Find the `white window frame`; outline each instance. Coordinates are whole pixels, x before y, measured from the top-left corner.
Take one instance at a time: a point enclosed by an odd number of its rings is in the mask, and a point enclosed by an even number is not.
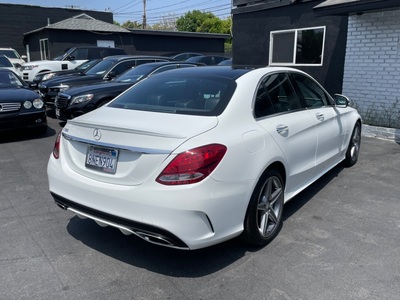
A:
[[[269,65],[274,66],[321,66],[323,65],[324,57],[324,53],[326,33],[326,26],[319,26],[315,27],[311,27],[294,29],[285,30],[273,31],[270,32],[270,42],[269,61]],[[323,29],[323,38],[322,45],[321,62],[317,64],[304,64],[306,63],[298,64],[296,62],[297,48],[297,44],[298,32],[301,31],[311,30],[315,30],[317,29]],[[283,33],[294,33],[293,57],[292,62],[286,63],[274,62],[272,61],[274,48],[273,47],[274,38],[274,34],[281,34]]]
[[[51,53],[48,53],[49,47],[49,41],[46,37],[46,39],[41,39],[39,40],[40,46],[40,50],[41,60],[45,60],[49,59],[50,56],[48,55]]]

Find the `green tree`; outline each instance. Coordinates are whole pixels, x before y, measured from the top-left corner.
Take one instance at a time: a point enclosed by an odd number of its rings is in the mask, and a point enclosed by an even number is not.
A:
[[[197,32],[199,33],[198,28],[202,26],[204,22],[208,19],[212,19],[217,18],[215,15],[209,12],[202,12],[198,10],[194,10],[188,12],[182,16],[178,18],[176,22],[176,26],[178,31]]]
[[[137,22],[138,21],[133,21],[133,22],[128,20],[128,21],[125,22],[120,26],[127,29],[141,29],[143,27],[142,24]]]

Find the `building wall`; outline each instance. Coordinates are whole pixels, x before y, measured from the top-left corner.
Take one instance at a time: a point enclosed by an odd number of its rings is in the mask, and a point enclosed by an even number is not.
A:
[[[224,55],[224,46],[225,38],[207,38],[202,34],[190,36],[149,35],[132,33],[132,36],[134,48],[134,54],[159,55],[166,55],[185,52],[197,52],[205,54]]]
[[[352,99],[362,115],[366,124],[388,127],[400,128],[400,24],[400,10],[395,11],[388,11],[349,16],[348,34],[345,61],[343,87],[343,93]]]
[[[76,30],[72,31],[68,30],[46,29],[41,31],[35,32],[26,36],[25,40],[25,44],[29,45],[30,59],[32,61],[39,60],[41,59],[39,39],[48,39],[49,43],[49,56],[51,60],[65,52],[66,49],[77,46],[96,46],[98,40],[110,40],[114,41],[115,47],[124,49],[127,54],[131,54],[134,53],[133,39],[131,33],[110,33],[104,34],[100,33]]]
[[[241,13],[235,14],[235,10],[233,10],[233,61],[234,66],[258,67],[267,66],[269,61],[270,31],[304,28],[322,26],[326,26],[326,30],[324,56],[323,66],[293,66],[308,73],[318,80],[331,94],[342,92],[342,86],[347,30],[347,16],[333,16],[319,17],[314,14],[313,7],[323,1],[309,1],[290,4],[289,5],[245,13]]]
[[[26,51],[23,43],[24,33],[26,33],[47,26],[49,22],[52,24],[72,17],[80,14],[85,13],[94,18],[109,23],[113,23],[113,14],[109,12],[90,11],[77,9],[60,8],[25,5],[6,4],[0,3],[0,47],[11,47],[18,51],[21,55],[25,55]]]

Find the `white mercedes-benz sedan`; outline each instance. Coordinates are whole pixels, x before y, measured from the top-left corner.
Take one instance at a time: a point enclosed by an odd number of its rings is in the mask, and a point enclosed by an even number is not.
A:
[[[361,118],[357,111],[349,105],[349,99],[341,95],[330,96],[319,83],[305,73],[291,68],[269,67],[251,70],[226,67],[202,67],[179,69],[162,73],[141,81],[104,106],[80,117],[68,121],[58,136],[48,164],[49,189],[57,204],[81,217],[92,219],[102,226],[114,226],[126,234],[133,234],[151,243],[179,249],[197,249],[213,245],[235,237],[254,245],[264,245],[271,241],[280,230],[284,204],[328,171],[340,163],[351,167],[357,162],[361,140]]]

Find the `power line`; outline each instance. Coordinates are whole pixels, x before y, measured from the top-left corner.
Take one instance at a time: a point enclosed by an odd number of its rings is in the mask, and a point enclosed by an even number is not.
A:
[[[228,3],[223,4],[215,5],[215,1],[211,0],[203,1],[195,5],[184,5],[179,7],[173,8],[172,7],[178,6],[186,3],[192,0],[183,0],[167,6],[163,6],[154,8],[147,8],[146,13],[146,20],[147,24],[152,24],[159,23],[167,18],[178,18],[183,15],[187,13],[188,11],[197,10],[213,13],[216,17],[223,18],[229,17],[231,15],[230,11],[231,7],[231,1],[224,0]],[[137,5],[143,0],[136,0],[136,1],[128,3],[118,8],[113,10],[114,16],[117,20],[123,19],[125,22],[128,18],[131,21],[135,21],[141,24],[143,16],[143,10],[139,9],[135,11],[127,11],[128,8],[132,8]],[[124,8],[122,12],[116,12],[121,9]],[[147,0],[151,3],[153,0]]]

